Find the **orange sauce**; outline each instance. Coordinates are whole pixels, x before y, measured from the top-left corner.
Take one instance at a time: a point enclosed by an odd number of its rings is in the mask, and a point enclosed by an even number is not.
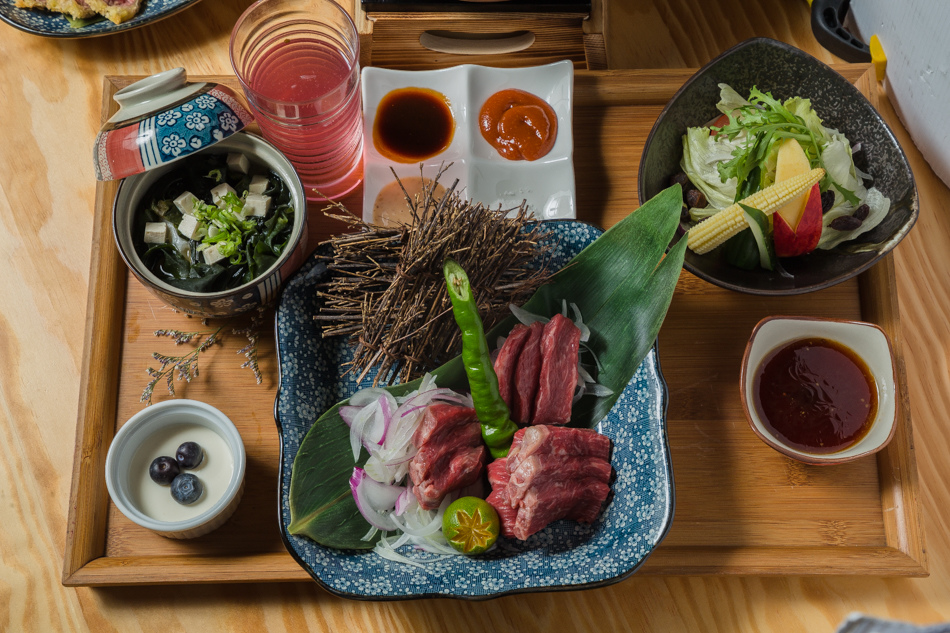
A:
[[[454,135],[455,121],[447,99],[442,93],[426,88],[409,87],[391,91],[382,98],[377,108],[373,131],[373,139],[376,149],[385,157],[400,163],[410,163],[430,158],[448,149]]]
[[[791,342],[767,355],[757,370],[754,386],[755,406],[766,427],[776,436],[794,448],[810,453],[832,453],[854,445],[864,437],[876,416],[878,404],[876,384],[865,362],[851,349],[834,341],[818,338],[809,338]]]
[[[518,89],[508,89],[493,94],[482,106],[479,113],[479,127],[483,137],[504,157],[510,160],[523,160],[534,161],[548,154],[553,147],[557,136],[557,114],[547,102],[532,94]]]

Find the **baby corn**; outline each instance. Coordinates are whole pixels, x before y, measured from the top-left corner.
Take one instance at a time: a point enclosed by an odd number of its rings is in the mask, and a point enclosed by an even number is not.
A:
[[[688,247],[697,254],[706,254],[743,230],[749,227],[740,204],[758,209],[767,215],[771,215],[775,211],[794,198],[806,192],[824,177],[826,171],[822,168],[816,168],[803,174],[774,184],[724,209],[690,229],[688,233]]]

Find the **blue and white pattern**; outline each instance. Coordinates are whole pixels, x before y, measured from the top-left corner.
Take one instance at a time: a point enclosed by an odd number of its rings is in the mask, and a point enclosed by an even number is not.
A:
[[[131,19],[119,25],[105,19],[78,29],[72,27],[62,14],[38,10],[16,8],[12,0],[0,0],[0,19],[14,27],[33,34],[47,37],[68,38],[81,38],[98,36],[133,29],[167,17],[196,3],[199,0],[144,0],[143,5],[138,14]]]
[[[143,120],[139,124],[139,148],[143,165],[149,168],[177,159],[208,147],[243,127],[241,120],[227,103],[212,95],[205,93],[195,97],[188,101]]]
[[[290,535],[285,528],[290,523],[289,494],[292,464],[305,434],[323,411],[358,390],[351,377],[340,378],[340,363],[352,357],[345,343],[337,339],[323,340],[312,317],[319,310],[314,288],[326,271],[324,265],[311,258],[286,284],[277,312],[277,336],[280,373],[277,414],[282,446],[280,483],[281,526],[286,545],[301,565],[326,589],[344,597],[370,599],[450,596],[479,599],[526,591],[594,587],[618,581],[635,571],[668,532],[672,521],[674,501],[671,464],[666,432],[666,385],[659,368],[656,346],[652,349],[606,419],[596,429],[614,441],[612,464],[617,474],[611,503],[591,527],[570,521],[558,521],[525,541],[501,539],[491,554],[472,558],[458,556],[439,558],[404,547],[401,554],[432,561],[422,569],[386,560],[371,551],[337,550],[323,547],[308,538]],[[550,265],[556,271],[602,233],[599,229],[577,221],[550,222],[556,240]]]

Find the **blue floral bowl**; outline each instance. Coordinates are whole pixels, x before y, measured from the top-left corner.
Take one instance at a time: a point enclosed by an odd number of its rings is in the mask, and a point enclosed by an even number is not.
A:
[[[341,364],[352,358],[351,351],[340,337],[323,339],[313,317],[320,309],[314,286],[325,279],[327,268],[313,257],[287,283],[278,306],[276,325],[280,381],[274,412],[281,438],[279,511],[282,536],[289,552],[322,587],[342,597],[371,600],[452,597],[480,600],[514,593],[594,588],[618,582],[635,572],[668,532],[674,513],[674,490],[666,427],[667,387],[660,369],[656,346],[651,350],[611,411],[596,429],[614,441],[612,464],[616,472],[612,499],[593,525],[558,520],[526,541],[501,539],[493,552],[479,557],[444,557],[427,563],[423,569],[387,560],[370,551],[328,549],[305,537],[290,535],[289,489],[293,462],[304,436],[321,413],[359,389],[351,376],[341,377]],[[545,223],[552,229],[552,269],[559,269],[602,233],[599,228],[577,221],[554,221]],[[432,558],[429,554],[412,552],[407,545],[399,551],[409,557]]]
[[[53,38],[74,39],[100,36],[135,29],[173,15],[197,3],[200,0],[146,0],[138,13],[129,20],[120,24],[116,24],[104,18],[100,20],[75,29],[62,14],[40,10],[17,8],[12,1],[0,2],[0,19],[14,27],[30,34]]]

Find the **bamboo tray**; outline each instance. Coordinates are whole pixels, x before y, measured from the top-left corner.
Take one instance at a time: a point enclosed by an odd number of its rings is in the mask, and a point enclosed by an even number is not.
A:
[[[893,576],[926,576],[927,566],[920,516],[918,483],[904,369],[893,260],[890,255],[859,278],[807,296],[770,298],[747,296],[719,289],[684,272],[660,337],[660,357],[670,390],[669,433],[676,487],[676,511],[672,530],[638,573],[676,575],[712,574],[763,575],[851,574]],[[175,352],[172,342],[151,336],[156,328],[202,329],[199,321],[168,310],[128,273],[113,244],[110,214],[116,183],[98,184],[80,402],[63,576],[64,585],[101,585],[286,581],[310,581],[283,547],[278,528],[277,474],[279,447],[273,411],[277,375],[272,326],[267,323],[259,352],[265,383],[258,387],[236,354],[244,339],[233,335],[207,353],[199,380],[176,385],[179,396],[207,401],[230,416],[244,437],[248,458],[245,496],[234,518],[212,534],[186,542],[164,539],[126,520],[109,501],[103,477],[106,452],[117,427],[143,407],[139,401],[152,351]],[[875,457],[833,467],[811,467],[788,459],[767,447],[748,428],[740,405],[738,381],[741,355],[755,322],[773,313],[869,320],[882,326],[892,338],[897,356],[901,412],[894,441]],[[579,219],[608,227],[637,207],[637,169],[643,143],[661,109],[692,70],[667,71],[578,71],[575,80],[574,138]],[[876,84],[868,66],[843,65],[837,69],[874,100]],[[106,77],[103,98],[103,120],[114,112],[113,93],[138,78]],[[311,245],[339,229],[312,208]],[[343,202],[359,214],[362,194],[359,189]],[[234,77],[206,77],[236,87]]]

